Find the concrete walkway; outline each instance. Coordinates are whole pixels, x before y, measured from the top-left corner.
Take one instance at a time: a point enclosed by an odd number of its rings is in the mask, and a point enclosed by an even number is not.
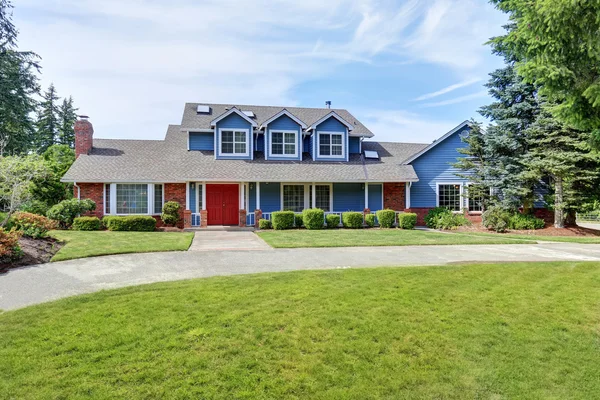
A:
[[[210,250],[181,252],[132,254],[87,258],[14,269],[0,276],[0,309],[9,310],[64,297],[107,289],[157,282],[225,275],[317,269],[387,266],[439,265],[468,262],[559,261],[600,261],[600,245],[564,243],[545,243],[543,244],[500,245],[421,246],[290,249],[219,251]]]
[[[193,242],[188,251],[214,251],[237,250],[272,250],[272,248],[257,235],[250,231],[199,231],[195,233]]]

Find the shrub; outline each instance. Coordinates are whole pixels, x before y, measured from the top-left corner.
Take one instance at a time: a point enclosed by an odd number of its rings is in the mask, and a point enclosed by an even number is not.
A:
[[[20,207],[20,211],[41,215],[46,215],[49,209],[49,205],[42,201],[33,199],[24,204]]]
[[[302,214],[295,214],[295,227],[297,228],[301,228],[303,225],[303,218]]]
[[[64,200],[48,209],[47,215],[50,219],[58,221],[62,228],[66,228],[72,225],[74,219],[78,216],[87,212],[95,210],[96,206],[95,202],[89,199],[80,200],[76,199],[67,199],[69,200]]]
[[[362,228],[363,226],[363,213],[359,212],[346,212],[342,214],[342,218],[343,226],[346,228],[355,229]]]
[[[83,231],[93,231],[101,229],[101,222],[99,218],[95,217],[79,217],[75,218],[71,228],[74,230]]]
[[[114,216],[104,217],[103,223],[109,231],[146,231],[144,232],[154,231],[156,226],[156,220],[151,216],[144,215],[142,216],[131,215],[129,216]]]
[[[392,228],[394,223],[395,223],[396,214],[394,210],[386,209],[384,210],[380,210],[376,212],[379,225],[382,228]]]
[[[0,264],[8,263],[22,257],[23,253],[18,243],[21,233],[15,229],[7,230],[0,228]]]
[[[12,217],[12,223],[14,227],[24,235],[35,239],[40,238],[45,236],[49,230],[56,229],[57,223],[43,216],[25,212],[17,212]]]
[[[179,222],[180,218],[179,211],[181,207],[179,203],[175,201],[167,201],[163,206],[162,210],[161,219],[164,224],[174,226]]]
[[[262,230],[271,229],[272,227],[271,221],[266,219],[259,219],[259,229]]]
[[[471,223],[463,214],[455,213],[450,212],[449,214],[442,214],[437,223],[437,229],[452,230],[456,229],[461,226],[470,225]]]
[[[450,215],[453,213],[445,207],[436,207],[428,212],[425,216],[424,219],[426,226],[432,229],[438,229],[439,221],[444,215]]]
[[[398,227],[402,229],[412,229],[416,226],[417,220],[417,214],[413,213],[402,213],[398,215]]]
[[[340,216],[336,214],[329,214],[326,216],[326,220],[327,228],[331,229],[339,227],[340,223]]]
[[[375,225],[375,219],[376,215],[374,214],[367,214],[364,216],[365,224],[369,227],[374,227]]]
[[[305,209],[302,214],[303,218],[303,224],[305,228],[310,230],[317,229],[322,229],[324,225],[324,212],[322,209],[315,208],[311,209]]]
[[[272,227],[277,230],[293,229],[295,220],[295,215],[293,211],[278,211],[272,213],[271,216]]]
[[[540,229],[544,228],[545,224],[544,219],[537,218],[532,215],[527,215],[516,213],[510,217],[508,226],[510,229],[523,230],[531,230]]]
[[[492,206],[482,213],[482,225],[489,229],[493,230],[497,232],[505,232],[508,228],[511,216],[511,213],[507,210],[501,207],[497,206]]]

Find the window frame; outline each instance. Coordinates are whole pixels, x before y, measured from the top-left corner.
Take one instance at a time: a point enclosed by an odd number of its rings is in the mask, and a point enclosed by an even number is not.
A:
[[[250,144],[249,140],[250,134],[250,130],[246,128],[218,128],[218,135],[219,137],[218,142],[219,157],[246,157],[250,155]],[[233,153],[223,153],[222,149],[223,145],[223,132],[233,132]],[[246,151],[243,153],[235,153],[235,143],[243,143],[235,140],[236,133],[245,133],[245,147]]]
[[[335,212],[333,209],[333,184],[331,183],[316,183],[312,184],[313,183],[309,184],[309,205],[308,203],[309,208],[315,208],[317,204],[312,204],[312,190],[316,190],[316,186],[325,186],[329,187],[329,211],[324,211],[327,212]],[[316,199],[316,193],[315,195],[315,201]]]
[[[274,129],[269,131],[269,135],[268,158],[297,158],[299,153],[298,135],[299,131],[293,130]],[[273,133],[283,133],[283,141],[282,145],[284,154],[273,154]],[[285,134],[294,134],[294,150],[295,148],[294,154],[285,154]]]
[[[317,158],[328,159],[346,159],[346,132],[336,131],[316,131],[317,138],[316,139],[316,148]],[[322,155],[320,150],[321,144],[320,139],[320,135],[330,135],[330,141],[329,145],[330,149],[330,154],[333,144],[331,143],[331,139],[333,135],[340,135],[342,140],[341,146],[342,148],[342,155]]]
[[[469,195],[468,194],[468,190],[470,186],[476,186],[477,184],[472,182],[468,182],[465,186],[466,190],[467,190],[465,198],[467,212],[470,214],[482,214],[484,211],[483,205],[480,211],[477,211],[471,210],[471,206],[470,203],[471,199]]]
[[[280,206],[281,210],[286,211],[285,204],[285,187],[288,186],[295,186],[302,187],[303,189],[302,198],[303,196],[302,203],[302,210],[299,211],[292,211],[295,213],[299,213],[303,210],[306,209],[307,203],[307,184],[301,183],[282,183],[280,188],[281,194],[281,202]]]
[[[464,186],[464,182],[436,182],[436,207],[440,207],[440,186],[454,186],[459,185],[459,210],[450,210],[454,213],[462,213],[464,208],[464,192],[463,194]]]
[[[162,186],[162,201],[163,207],[165,202],[165,184],[163,183],[118,182],[113,183],[104,183],[104,211],[106,211],[106,200],[107,196],[106,185],[110,185],[109,192],[110,212],[108,213],[104,212],[104,215],[118,216],[137,215],[144,215],[157,216],[161,213],[155,213],[154,210],[155,203],[154,199],[155,191],[155,185],[159,185]],[[146,213],[117,213],[117,185],[147,185],[147,199],[148,209]]]

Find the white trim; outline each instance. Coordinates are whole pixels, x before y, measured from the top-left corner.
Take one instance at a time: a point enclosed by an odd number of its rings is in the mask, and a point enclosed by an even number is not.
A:
[[[257,187],[256,188],[256,209],[260,210],[260,182],[256,182]]]
[[[110,180],[111,183],[136,183],[140,184],[147,183],[161,183],[180,184],[184,184],[189,181],[202,181],[214,183],[238,183],[243,180],[249,178],[238,178],[227,180],[222,178],[216,179],[212,179],[204,177],[187,177],[180,180],[146,180],[148,179],[140,180]],[[364,178],[358,179],[352,180],[343,180],[337,179],[336,183],[364,183]],[[369,182],[372,183],[390,182],[393,183],[399,182],[398,178],[388,180],[380,180],[376,182]],[[82,182],[89,183],[105,183],[105,180],[91,180],[87,179]],[[281,182],[281,179],[266,179],[260,178],[262,182]],[[418,179],[405,179],[400,181],[407,182],[417,182],[420,180]],[[64,183],[72,183],[74,180],[60,180]],[[317,183],[331,183],[330,179],[325,181],[317,181]]]
[[[214,132],[214,129],[212,128],[200,128],[196,129],[190,128],[184,128],[180,129],[181,132],[194,133],[198,132],[199,133],[205,133]]]
[[[149,183],[131,182],[121,182],[115,183],[110,183],[110,213],[104,215],[128,216],[126,215],[149,215],[151,216],[160,215],[154,212],[154,193],[155,185],[162,185],[162,202],[164,206],[165,192],[165,186],[164,182],[153,182]],[[117,213],[117,191],[116,187],[119,185],[143,185],[143,184],[147,185],[147,213]],[[189,211],[189,181],[186,186],[186,206]],[[104,196],[106,196],[106,191],[104,186]],[[106,208],[104,204],[104,212]]]
[[[239,183],[238,187],[239,193],[239,210],[245,209],[244,204],[244,193],[245,187],[243,183]]]
[[[250,146],[249,139],[250,133],[249,129],[227,128],[219,128],[218,131],[219,142],[218,147],[218,151],[219,157],[232,157],[249,156],[250,152]],[[233,149],[234,153],[222,153],[222,131],[229,131],[233,132]],[[246,153],[235,153],[235,134],[239,132],[244,132],[246,136]]]
[[[116,187],[117,183],[110,183],[110,215],[116,215],[117,204],[116,203],[117,196],[116,195]]]
[[[245,209],[247,212],[248,213],[250,211],[254,212],[254,210],[249,210],[249,196],[250,198],[249,184],[247,181],[245,184],[244,182],[245,192]]]
[[[235,107],[232,107],[229,111],[225,112],[215,119],[211,121],[211,126],[214,126],[220,121],[232,114],[235,113],[237,114],[248,122],[254,127],[257,127],[257,123],[242,112],[242,111]]]
[[[458,213],[462,212],[462,211],[464,207],[463,188],[464,182],[458,182],[454,181],[450,182],[440,181],[436,181],[436,207],[439,207],[439,186],[442,185],[459,185],[460,187],[460,210],[456,211],[452,212]]]
[[[206,183],[204,182],[202,182],[202,210],[206,210]]]
[[[190,132],[187,132],[187,149],[189,152],[190,148]]]
[[[367,182],[365,182],[364,187],[365,205],[364,207],[365,209],[369,209],[369,183]]]
[[[403,164],[409,164],[439,144],[466,126],[470,126],[468,121],[464,121],[456,127],[435,141],[419,152],[407,159]]]
[[[329,210],[331,211],[325,211],[328,212],[332,212],[333,208],[333,183],[329,182],[325,183],[321,182],[313,182],[312,184],[313,188],[312,189],[313,199],[312,204],[313,208],[316,208],[316,186],[328,186],[329,188]]]
[[[317,145],[316,143],[317,154],[316,158],[329,159],[346,159],[346,136],[347,136],[346,132],[326,131],[316,131],[316,137]],[[331,135],[341,135],[342,139],[342,144],[341,142],[342,150],[342,155],[320,155],[320,135],[325,134],[330,135],[330,150],[332,145],[331,142]]]
[[[195,210],[196,208],[196,213],[200,213],[200,208],[201,210],[200,203],[200,187],[203,185],[199,182],[196,182],[196,193],[195,200],[196,198]]]
[[[336,118],[339,122],[346,126],[349,131],[353,130],[354,126],[346,121],[334,111],[332,111],[326,115],[322,118],[317,121],[307,128],[307,130],[311,130],[316,129],[317,126],[331,117],[332,117]]]
[[[267,127],[268,124],[279,118],[284,115],[288,116],[291,119],[299,125],[304,129],[306,129],[307,125],[288,111],[289,110],[283,109],[272,117],[268,119],[264,122],[261,125],[259,129],[263,129]]]
[[[412,182],[406,182],[405,185],[406,193],[405,200],[406,202],[405,207],[406,209],[410,209],[411,207],[411,190]]]
[[[298,131],[292,130],[274,129],[268,131],[268,158],[297,158],[299,149],[298,138]],[[273,133],[283,133],[283,142],[282,144],[284,153],[285,151],[285,134],[294,134],[294,138],[295,154],[273,154],[272,151],[273,142],[272,137]]]
[[[190,210],[190,200],[189,196],[190,188],[190,182],[186,182],[186,210]]]
[[[312,185],[312,194],[311,202],[310,204],[309,202],[309,207],[312,202],[313,209],[314,208],[316,207],[316,183],[314,182],[310,185]],[[331,190],[330,192],[330,198],[331,196]]]

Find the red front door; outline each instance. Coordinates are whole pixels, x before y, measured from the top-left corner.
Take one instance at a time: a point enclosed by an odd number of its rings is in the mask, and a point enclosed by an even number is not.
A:
[[[206,195],[208,219],[208,225],[238,225],[239,221],[239,186],[235,184],[206,184]]]

